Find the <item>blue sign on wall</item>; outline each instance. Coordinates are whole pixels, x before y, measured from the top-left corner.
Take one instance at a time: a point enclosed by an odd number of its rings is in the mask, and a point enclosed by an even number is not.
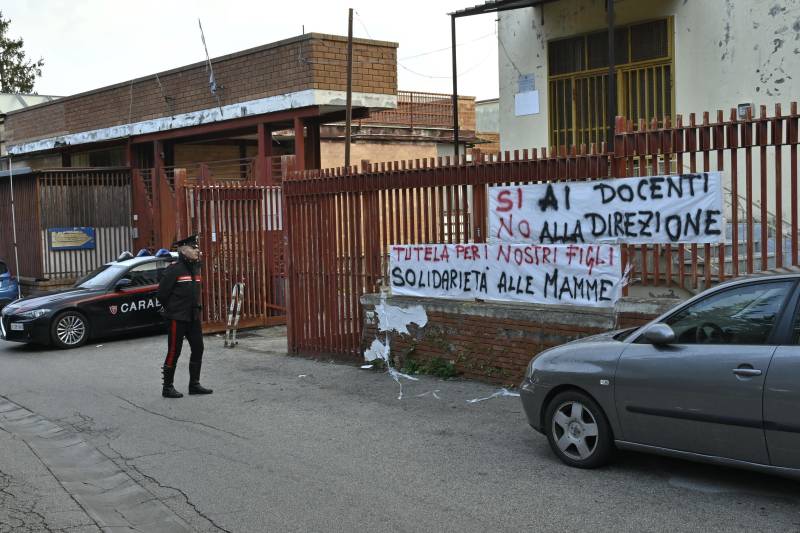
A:
[[[55,251],[96,249],[95,228],[91,227],[72,227],[70,228],[47,228],[50,250]]]

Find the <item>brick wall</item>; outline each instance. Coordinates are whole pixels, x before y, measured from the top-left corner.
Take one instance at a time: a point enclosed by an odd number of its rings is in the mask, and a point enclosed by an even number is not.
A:
[[[475,97],[467,96],[459,96],[458,98],[459,128],[465,130],[472,131],[476,131],[476,120]]]
[[[476,145],[477,152],[478,151],[485,154],[498,154],[500,151],[500,137],[499,133],[489,132],[477,132],[476,136],[481,140],[486,142]]]
[[[218,102],[209,90],[205,62],[160,73],[142,78],[68,97],[8,114],[5,123],[7,140],[13,143],[131,123],[216,107]],[[226,105],[309,89],[346,91],[346,60],[347,40],[343,37],[313,33],[239,52],[212,60],[217,83],[223,87],[220,93],[221,104]],[[397,43],[354,39],[353,91],[395,95],[397,91],[396,58]]]
[[[403,306],[422,305],[426,311],[428,322],[422,329],[412,324],[409,328],[409,335],[391,334],[392,357],[400,368],[408,356],[420,362],[437,357],[454,363],[456,371],[461,377],[510,386],[518,386],[532,357],[546,349],[576,339],[609,330],[643,325],[676,303],[676,299],[652,300],[623,300],[618,306],[617,311],[591,308],[458,301],[397,297],[389,297],[386,304]],[[362,297],[365,319],[362,347],[367,348],[378,334],[376,320],[373,311],[378,299],[375,294]],[[376,338],[383,339],[383,334]]]
[[[397,79],[396,44],[392,43],[354,39],[353,52],[353,81],[352,88],[354,92],[397,94]],[[307,47],[312,76],[310,88],[328,90],[345,91],[347,78],[347,38],[335,36],[324,36],[311,41]]]

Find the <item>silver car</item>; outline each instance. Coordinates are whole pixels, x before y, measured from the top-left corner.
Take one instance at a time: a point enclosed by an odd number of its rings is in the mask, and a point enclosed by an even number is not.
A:
[[[729,282],[705,291],[643,327],[588,337],[540,353],[529,365],[519,393],[531,427],[546,435],[555,454],[567,465],[585,468],[597,467],[609,461],[615,447],[790,475],[800,478],[800,274],[762,276]]]

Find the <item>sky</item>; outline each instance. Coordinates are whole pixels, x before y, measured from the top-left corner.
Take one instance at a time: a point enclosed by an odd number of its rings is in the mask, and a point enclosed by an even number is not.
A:
[[[205,56],[197,21],[201,19],[210,56],[214,57],[299,35],[304,31],[347,35],[348,7],[354,8],[354,36],[398,42],[398,89],[448,93],[452,91],[450,12],[479,4],[484,0],[374,0],[360,1],[320,0],[260,1],[228,0],[3,0],[1,9],[4,18],[11,20],[10,35],[24,38],[26,54],[33,59],[44,58],[43,76],[35,84],[37,94],[70,95],[204,60]],[[496,32],[496,13],[457,19],[458,84],[460,94],[485,99],[498,97],[498,58]]]

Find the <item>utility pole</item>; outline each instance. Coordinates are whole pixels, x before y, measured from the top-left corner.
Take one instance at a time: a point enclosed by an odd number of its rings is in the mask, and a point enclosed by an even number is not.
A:
[[[455,164],[459,165],[459,128],[458,105],[457,72],[456,41],[456,17],[451,14],[451,28],[452,50],[452,78],[453,92],[452,96],[453,118],[453,132],[454,148]]]
[[[347,81],[346,104],[345,146],[345,164],[346,169],[350,167],[351,124],[352,122],[352,77],[353,55],[353,9],[349,8],[348,27],[347,62]]]
[[[13,244],[15,263],[15,273],[17,280],[18,298],[22,298],[19,264],[18,248],[16,224],[15,209],[13,176],[12,157],[10,152],[8,158],[9,169],[11,210],[12,216],[12,230]]]
[[[608,47],[608,117],[607,150],[612,151],[614,146],[615,126],[617,111],[616,76],[615,59],[615,11],[614,0],[607,0]]]

